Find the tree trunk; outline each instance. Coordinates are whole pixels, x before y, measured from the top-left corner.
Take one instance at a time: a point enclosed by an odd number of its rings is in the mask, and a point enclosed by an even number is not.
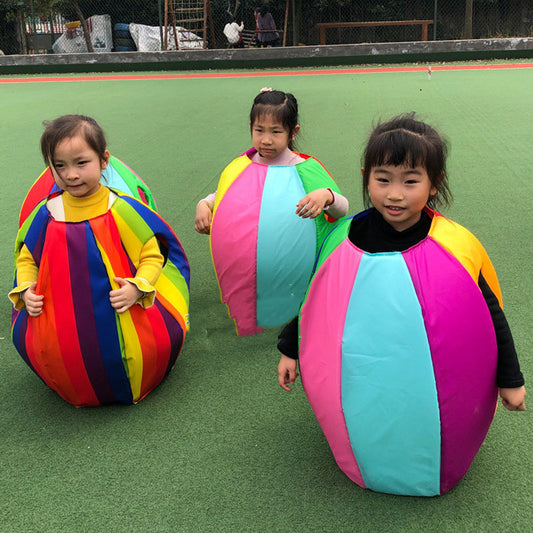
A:
[[[466,0],[465,9],[465,21],[463,31],[463,39],[472,39],[473,15],[473,0]]]
[[[87,22],[80,8],[77,0],[73,1],[73,6],[77,15],[79,18],[82,25],[85,40],[88,52],[94,52],[93,46],[90,37],[90,32],[88,27]]]

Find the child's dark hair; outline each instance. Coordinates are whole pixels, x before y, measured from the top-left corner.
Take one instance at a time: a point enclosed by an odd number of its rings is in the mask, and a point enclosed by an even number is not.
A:
[[[293,139],[291,139],[298,123],[298,106],[296,98],[290,93],[286,93],[282,91],[267,89],[258,94],[255,98],[250,113],[250,125],[251,129],[258,118],[266,114],[270,115],[276,120],[280,122],[289,132],[290,141],[288,146],[291,151],[294,147]]]
[[[415,112],[396,116],[388,121],[380,123],[376,126],[370,135],[361,161],[363,169],[363,194],[365,205],[369,206],[371,202],[368,191],[369,176],[373,167],[384,165],[391,165],[395,166],[406,165],[411,167],[422,166],[427,172],[432,185],[438,192],[428,200],[428,206],[435,207],[439,205],[448,206],[452,200],[452,195],[449,188],[446,170],[446,160],[448,152],[447,142],[434,128],[416,118]]]
[[[58,144],[64,140],[80,135],[84,138],[87,143],[98,155],[101,160],[107,159],[105,153],[107,144],[103,130],[94,119],[81,115],[64,115],[53,120],[44,122],[45,130],[41,137],[41,151],[46,164],[53,165],[54,154]]]

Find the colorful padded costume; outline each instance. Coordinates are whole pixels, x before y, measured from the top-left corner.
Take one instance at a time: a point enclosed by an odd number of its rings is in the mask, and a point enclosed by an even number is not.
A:
[[[332,226],[325,214],[314,219],[303,219],[295,214],[296,203],[309,192],[319,188],[330,188],[336,192],[340,192],[333,179],[318,160],[307,155],[299,154],[306,161],[290,166],[270,166],[250,161],[251,149],[228,165],[221,176],[218,186],[211,230],[211,251],[223,302],[228,305],[230,315],[235,321],[238,335],[248,335],[262,332],[261,327],[280,326],[296,315],[308,284],[318,249]]]
[[[477,283],[481,273],[501,303],[501,294],[492,264],[478,240],[465,228],[432,211],[433,220],[427,238],[403,252],[369,254],[360,250],[347,237],[352,220],[344,220],[326,240],[317,262],[317,268],[300,313],[300,370],[305,391],[340,468],[359,486],[382,492],[407,495],[431,496],[446,493],[464,476],[487,433],[494,414],[497,398],[496,373],[498,356],[494,328],[488,308]]]
[[[156,205],[150,190],[144,182],[133,170],[120,160],[114,156],[110,156],[106,169],[102,170],[102,174],[103,178],[102,183],[112,189],[131,195],[157,211]],[[33,184],[24,201],[21,209],[19,221],[19,228],[38,203],[52,194],[60,190],[55,183],[50,167],[47,167]]]
[[[44,199],[29,215],[19,231],[16,244],[16,255],[24,243],[28,247],[39,269],[36,292],[45,296],[42,315],[30,318],[25,309],[14,313],[12,332],[13,341],[21,356],[42,380],[68,402],[78,406],[85,406],[119,402],[128,404],[138,402],[157,386],[171,369],[181,349],[188,326],[189,284],[189,268],[185,254],[174,232],[159,215],[139,201],[127,195],[119,195],[105,214],[82,222],[62,222],[52,219]],[[131,278],[135,276],[140,250],[155,235],[166,260],[155,286],[157,293],[154,305],[146,309],[134,304],[127,312],[116,314],[109,301],[109,291],[117,287],[113,277]]]

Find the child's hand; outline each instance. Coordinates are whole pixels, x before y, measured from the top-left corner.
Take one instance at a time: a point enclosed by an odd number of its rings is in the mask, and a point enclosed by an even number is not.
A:
[[[33,317],[37,317],[41,314],[43,306],[44,295],[39,295],[35,293],[37,283],[33,282],[22,294],[21,297],[25,303],[26,309],[29,315]]]
[[[297,360],[288,357],[282,354],[278,367],[278,383],[283,389],[287,391],[291,391],[291,388],[287,385],[294,384],[296,379],[300,375],[296,372],[297,364]]]
[[[524,386],[516,388],[499,388],[500,395],[502,399],[502,403],[505,408],[511,411],[523,411],[526,409],[525,402],[526,391]]]
[[[298,202],[296,212],[297,215],[303,218],[316,218],[322,212],[323,208],[332,203],[333,199],[332,193],[328,189],[322,188],[324,189],[318,189],[311,192],[305,196]]]
[[[136,285],[120,277],[115,277],[114,280],[121,288],[110,291],[110,303],[117,313],[122,313],[126,311],[140,299],[143,293],[138,289]]]
[[[210,234],[210,230],[212,218],[212,213],[211,209],[208,204],[204,201],[200,201],[197,206],[196,211],[195,225],[195,229],[198,233],[205,234]]]

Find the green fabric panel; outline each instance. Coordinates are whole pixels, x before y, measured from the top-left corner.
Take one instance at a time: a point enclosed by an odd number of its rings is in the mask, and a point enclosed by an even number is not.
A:
[[[47,199],[43,199],[33,210],[29,216],[26,219],[20,228],[17,233],[15,244],[14,253],[13,275],[13,279],[15,279],[16,273],[16,262],[19,252],[22,247],[27,233],[30,226],[34,219],[36,214],[44,203],[46,203]]]
[[[322,164],[316,158],[310,157],[304,162],[299,164],[297,168],[305,190],[307,193],[320,188],[328,188],[337,193],[342,194],[338,186]],[[317,243],[316,254],[320,249],[322,243],[328,234],[334,227],[336,223],[328,222],[325,215],[321,214],[315,219],[317,234]]]
[[[313,279],[320,267],[334,250],[348,237],[351,223],[353,217],[346,218],[346,217],[339,221],[333,230],[327,236],[323,243],[318,255],[314,271],[312,275],[311,280],[304,299],[301,306],[305,303],[309,289]]]
[[[145,243],[154,236],[154,232],[147,223],[136,210],[119,196],[115,201],[111,207],[111,211],[118,213],[120,217],[125,220],[130,228],[134,228],[134,232],[135,234],[143,244]]]
[[[151,192],[147,185],[125,164],[114,156],[110,156],[110,162],[113,167],[130,188],[133,194],[136,198],[141,199],[138,193],[137,189],[142,190],[148,202],[149,207],[157,211],[156,205]]]

